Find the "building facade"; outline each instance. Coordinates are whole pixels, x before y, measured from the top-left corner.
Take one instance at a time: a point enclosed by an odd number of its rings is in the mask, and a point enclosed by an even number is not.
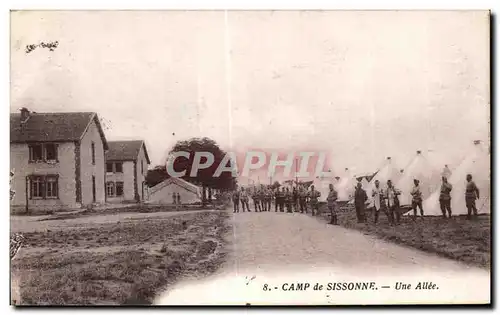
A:
[[[24,107],[19,114],[10,114],[10,162],[13,173],[12,186],[15,193],[11,201],[12,209],[24,209],[28,212],[40,210],[68,210],[105,203],[105,152],[108,148],[107,142],[96,113],[88,112],[66,113],[32,113]]]
[[[111,203],[138,202],[142,202],[148,199],[148,191],[146,183],[146,176],[150,162],[145,143],[141,140],[133,140],[129,141],[109,141],[109,149],[106,155],[106,202]]]

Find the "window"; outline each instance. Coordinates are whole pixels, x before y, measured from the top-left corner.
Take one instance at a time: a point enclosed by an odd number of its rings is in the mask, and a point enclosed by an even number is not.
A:
[[[38,199],[42,198],[45,199],[49,199],[58,198],[58,175],[46,175],[44,176],[32,176],[30,180],[30,193],[31,199]]]
[[[93,141],[91,144],[91,149],[92,161],[92,165],[95,165],[95,144]]]
[[[57,177],[51,176],[47,176],[46,179],[46,198],[57,198],[58,196],[58,182]]]
[[[39,161],[43,160],[42,145],[40,144],[29,145],[29,157],[30,161]]]
[[[141,174],[144,174],[144,167],[143,160],[141,160]]]
[[[114,188],[114,183],[112,182],[108,182],[107,181],[106,186],[107,197],[114,197],[115,193]]]
[[[123,184],[125,183],[121,182],[116,182],[116,196],[123,196]]]
[[[42,176],[36,176],[31,178],[31,198],[43,198],[43,182],[44,180]]]
[[[118,173],[123,173],[123,164],[121,162],[117,162],[116,164],[115,162],[115,172]]]
[[[51,143],[47,143],[45,144],[35,144],[29,145],[29,159],[31,162],[44,161],[57,161],[57,144]]]
[[[113,163],[109,162],[107,163],[106,164],[106,172],[111,173],[113,172]]]

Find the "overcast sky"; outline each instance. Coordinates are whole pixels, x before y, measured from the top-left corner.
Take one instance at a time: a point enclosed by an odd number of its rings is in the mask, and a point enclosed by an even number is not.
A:
[[[470,148],[473,139],[488,141],[489,99],[489,24],[487,12],[449,12],[245,11],[170,11],[62,12],[13,12],[11,18],[11,113],[23,105],[36,112],[95,111],[107,122],[106,136],[108,140],[145,139],[153,165],[162,164],[167,152],[176,141],[196,136],[209,136],[227,150],[244,151],[248,148],[285,151],[314,149],[331,152],[331,166],[336,173],[347,167],[360,172],[375,170],[388,155],[401,167],[405,166],[418,149],[434,151],[429,156],[437,166],[447,163],[455,166]],[[53,52],[40,48],[25,54],[25,45],[58,40],[59,45]]]

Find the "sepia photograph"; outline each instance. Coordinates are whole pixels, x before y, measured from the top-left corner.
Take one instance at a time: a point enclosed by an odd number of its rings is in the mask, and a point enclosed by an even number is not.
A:
[[[491,11],[485,10],[11,10],[10,18],[10,306],[225,306],[492,305],[491,138]]]

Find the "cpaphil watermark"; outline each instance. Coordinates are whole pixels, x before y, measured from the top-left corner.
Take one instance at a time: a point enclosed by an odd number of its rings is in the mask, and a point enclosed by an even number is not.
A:
[[[215,161],[215,156],[210,152],[204,152],[202,151],[193,153],[182,151],[172,152],[166,164],[166,170],[169,176],[174,177],[196,177],[199,171],[211,168],[216,167],[212,177],[220,177],[223,173],[228,172],[234,177],[243,176],[248,177],[252,171],[259,171],[261,174],[263,169],[268,177],[274,177],[280,169],[285,177],[312,177],[328,177],[332,176],[331,170],[326,170],[328,154],[325,152],[315,152],[311,151],[303,152],[290,152],[286,154],[275,152],[270,152],[254,150],[239,155],[234,152],[227,152],[219,163]],[[189,175],[187,170],[175,170],[174,163],[178,158],[183,158],[188,160],[192,159]]]

